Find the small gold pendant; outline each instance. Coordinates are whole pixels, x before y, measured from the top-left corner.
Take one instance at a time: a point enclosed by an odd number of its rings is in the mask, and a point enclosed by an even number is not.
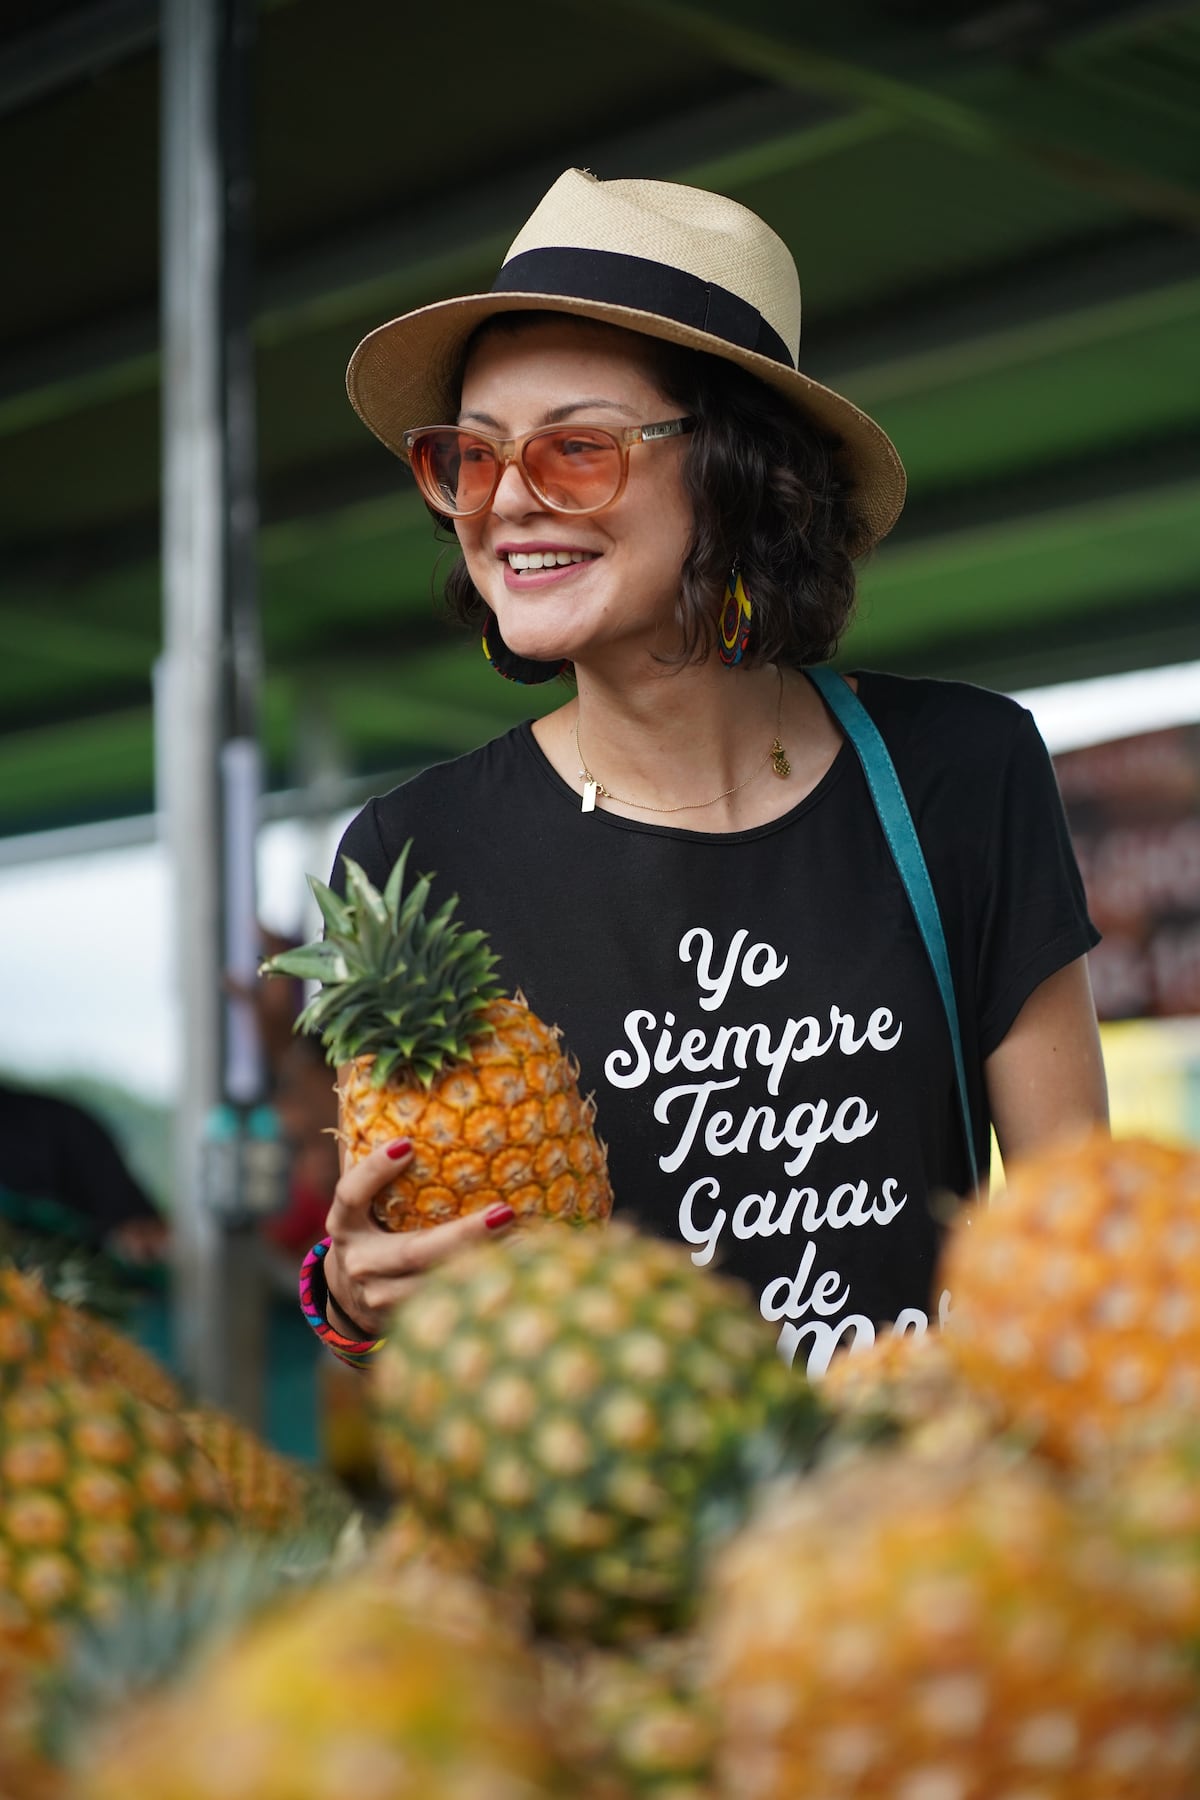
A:
[[[791,770],[791,765],[783,746],[779,739],[775,738],[771,747],[770,758],[775,775],[781,778],[789,777]]]

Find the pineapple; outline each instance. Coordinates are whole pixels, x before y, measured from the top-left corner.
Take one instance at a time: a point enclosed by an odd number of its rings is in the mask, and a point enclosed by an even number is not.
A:
[[[112,1384],[64,1378],[26,1384],[0,1397],[0,1640],[49,1659],[60,1653],[71,1618],[108,1609],[134,1574],[170,1567],[228,1534],[230,1522],[215,1468],[187,1439],[178,1420]]]
[[[560,1047],[558,1031],[535,1017],[520,995],[506,999],[492,977],[496,960],[480,931],[465,932],[454,916],[455,898],[430,917],[428,876],[404,892],[407,844],[381,896],[355,862],[346,857],[347,900],[309,877],[326,925],[325,940],[272,958],[262,972],[319,979],[324,986],[301,1014],[297,1025],[321,1034],[330,1062],[340,1068],[341,1138],[350,1165],[391,1139],[411,1138],[415,1159],[375,1200],[375,1217],[391,1231],[419,1229],[505,1202],[517,1212],[580,1221],[607,1218],[612,1204],[604,1149],[593,1130],[594,1104],[578,1094],[578,1068]]]
[[[82,1314],[51,1296],[39,1274],[24,1271],[10,1264],[0,1263],[0,1398],[25,1382],[52,1373],[77,1372],[86,1359],[86,1323]]]
[[[928,1331],[920,1335],[909,1333],[879,1335],[868,1349],[840,1353],[833,1358],[820,1383],[821,1398],[835,1415],[834,1436],[843,1443],[902,1436],[910,1453],[939,1459],[960,1457],[994,1437],[998,1424],[990,1409],[963,1381],[940,1332]]]
[[[65,1777],[42,1754],[40,1709],[29,1665],[0,1640],[0,1800],[65,1800]]]
[[[440,1571],[414,1567],[390,1577],[374,1569],[342,1578],[271,1610],[195,1669],[178,1687],[119,1717],[79,1755],[79,1800],[317,1800],[343,1793],[367,1800],[581,1800],[587,1789],[571,1782],[551,1745],[542,1714],[536,1669],[520,1641],[479,1590]]]
[[[783,1366],[743,1287],[696,1268],[683,1250],[614,1224],[602,1233],[565,1234],[540,1223],[508,1242],[478,1245],[435,1269],[397,1313],[372,1377],[384,1473],[433,1528],[454,1540],[485,1576],[528,1603],[537,1628],[578,1641],[619,1642],[674,1628],[691,1612],[706,1500],[738,1508],[759,1458],[774,1455],[789,1433],[811,1438],[817,1407],[803,1379]]]
[[[571,1653],[556,1645],[541,1645],[539,1659],[547,1711],[559,1742],[574,1767],[591,1770],[599,1799],[626,1800],[711,1800],[717,1733],[711,1702],[700,1689],[698,1672],[703,1648],[695,1638],[661,1638],[627,1651],[589,1649]]]
[[[1200,1415],[1200,1156],[1144,1139],[1111,1140],[1100,1132],[1077,1142],[1059,1145],[1011,1169],[1005,1192],[987,1207],[972,1209],[955,1224],[945,1252],[941,1282],[954,1296],[945,1342],[969,1385],[1015,1429],[1031,1437],[1048,1454],[1069,1465],[1105,1455],[1114,1440],[1143,1426],[1155,1413]]]
[[[142,1400],[166,1411],[178,1411],[184,1404],[182,1393],[177,1383],[157,1359],[132,1338],[110,1323],[88,1313],[84,1336],[86,1347],[80,1372],[89,1377],[112,1380]]]
[[[99,1725],[148,1695],[182,1679],[200,1660],[211,1660],[272,1605],[310,1589],[327,1577],[332,1567],[361,1560],[353,1546],[338,1545],[332,1559],[328,1542],[307,1530],[299,1534],[229,1538],[195,1558],[133,1582],[102,1615],[76,1621],[63,1656],[40,1682],[38,1736],[48,1755],[66,1769],[78,1764]]]
[[[1112,1460],[1087,1467],[1080,1484],[1094,1505],[1107,1508],[1115,1536],[1141,1566],[1144,1593],[1159,1605],[1165,1628],[1194,1654],[1200,1646],[1200,1434],[1194,1421],[1159,1421],[1144,1436],[1120,1443]]]
[[[0,1394],[18,1385],[64,1374],[115,1381],[146,1402],[172,1412],[183,1404],[179,1388],[153,1356],[107,1321],[53,1296],[41,1274],[0,1262]]]
[[[215,1466],[230,1510],[245,1529],[272,1535],[301,1529],[316,1495],[316,1481],[304,1466],[275,1452],[240,1421],[212,1407],[189,1409],[181,1415],[184,1432]]]
[[[409,1503],[402,1502],[393,1507],[370,1542],[368,1556],[370,1563],[392,1574],[397,1574],[417,1564],[439,1568],[454,1574],[470,1576],[470,1555],[451,1538],[434,1527]]]
[[[985,1456],[939,1467],[894,1452],[824,1469],[807,1483],[779,1489],[717,1565],[708,1604],[709,1681],[719,1712],[718,1791],[724,1800],[878,1800],[1179,1800],[1198,1791],[1200,1741],[1193,1674],[1162,1629],[1158,1609],[1143,1595],[1141,1575],[1099,1520],[1058,1493],[1046,1466]]]

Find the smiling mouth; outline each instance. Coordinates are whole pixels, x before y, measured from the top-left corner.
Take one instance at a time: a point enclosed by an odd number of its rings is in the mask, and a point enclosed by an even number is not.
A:
[[[510,568],[519,572],[532,571],[587,562],[597,559],[600,553],[574,550],[524,552],[510,551],[504,556]]]

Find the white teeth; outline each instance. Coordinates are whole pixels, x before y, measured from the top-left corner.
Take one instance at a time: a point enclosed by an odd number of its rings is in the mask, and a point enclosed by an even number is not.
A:
[[[552,551],[527,553],[513,552],[507,553],[507,561],[514,571],[530,571],[582,562],[592,559],[594,553],[564,550],[556,552]]]

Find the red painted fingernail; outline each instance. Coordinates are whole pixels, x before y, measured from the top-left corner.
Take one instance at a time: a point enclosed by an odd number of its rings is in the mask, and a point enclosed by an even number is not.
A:
[[[491,1207],[485,1214],[485,1227],[490,1230],[497,1230],[510,1223],[516,1216],[513,1207],[504,1203]]]
[[[412,1148],[411,1140],[405,1139],[400,1139],[387,1144],[386,1153],[391,1160],[396,1160],[408,1154]]]

